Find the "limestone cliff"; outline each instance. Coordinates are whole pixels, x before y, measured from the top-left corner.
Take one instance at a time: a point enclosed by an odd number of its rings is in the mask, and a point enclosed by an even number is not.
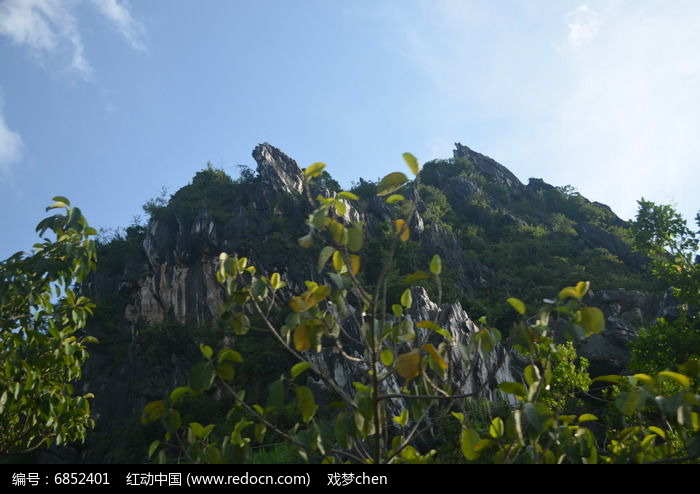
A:
[[[197,357],[195,341],[213,337],[196,331],[216,327],[224,300],[224,292],[214,275],[220,251],[248,257],[264,273],[279,272],[289,286],[286,296],[302,290],[304,280],[319,280],[314,254],[299,248],[295,239],[303,234],[310,207],[303,191],[303,172],[294,160],[268,143],[257,146],[253,152],[258,171],[245,182],[232,184],[205,174],[174,195],[167,208],[154,213],[140,235],[137,254],[110,260],[110,271],[102,267],[85,288],[94,300],[108,309],[91,324],[91,331],[103,341],[87,365],[85,387],[96,394],[95,407],[100,429],[82,459],[95,462],[113,456],[137,462],[122,451],[129,448],[122,432],[135,428],[143,405],[184,382],[190,365]],[[421,179],[442,193],[459,222],[475,222],[489,241],[501,242],[502,232],[529,233],[540,218],[547,229],[553,200],[565,201],[558,190],[537,179],[525,186],[511,171],[491,159],[457,143],[453,160],[428,164]],[[436,216],[433,199],[408,197],[419,206],[412,228],[412,256],[428,258],[437,252],[449,268],[447,279],[466,301],[491,292],[499,294],[508,287],[508,274],[488,261],[469,237],[460,234],[456,226]],[[466,394],[481,389],[483,398],[494,398],[496,382],[518,380],[518,370],[506,349],[500,346],[487,360],[475,360],[476,371],[468,372],[460,352],[479,328],[458,301],[438,307],[423,288],[416,288],[411,316],[415,321],[433,319],[439,311],[438,322],[453,335],[454,346],[449,353],[451,378],[456,389]],[[600,302],[608,319],[608,332],[582,345],[580,350],[594,362],[599,372],[621,370],[629,361],[628,343],[640,325],[654,317],[658,300],[640,293],[619,290],[598,293],[591,303]],[[582,249],[598,249],[610,256],[618,256],[623,270],[631,256],[628,246],[605,228],[589,223],[587,215],[573,216],[570,242]],[[357,207],[349,205],[345,221],[363,221],[370,237],[380,237],[393,212],[381,199],[366,196]],[[349,392],[361,371],[329,349],[311,357]],[[317,186],[312,195],[334,195],[330,181]],[[358,335],[359,330],[350,319],[342,322],[348,333]],[[482,213],[475,205],[484,204],[489,215],[487,223],[479,223]],[[624,224],[614,214],[602,226]],[[167,349],[157,335],[170,331]],[[230,337],[217,334],[218,343],[231,344]],[[418,332],[417,339],[427,341],[429,334]],[[582,198],[583,207],[594,207]],[[397,387],[390,379],[386,386]]]

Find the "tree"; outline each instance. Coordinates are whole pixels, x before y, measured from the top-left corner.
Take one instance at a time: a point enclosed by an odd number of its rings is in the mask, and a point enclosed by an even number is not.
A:
[[[39,223],[36,230],[42,238],[48,230],[56,236],[52,239],[45,237],[35,245],[32,253],[18,252],[0,263],[0,454],[25,453],[43,446],[59,445],[85,439],[87,429],[94,426],[88,401],[93,395],[77,393],[74,385],[81,376],[82,366],[88,356],[85,345],[96,340],[81,333],[94,305],[76,290],[76,284],[84,281],[89,273],[95,269],[96,257],[93,237],[97,232],[89,226],[80,210],[63,197],[56,197],[47,210],[60,209],[65,213],[49,216]]]
[[[697,233],[688,228],[686,220],[669,205],[658,205],[642,198],[638,203],[639,207],[635,221],[632,226],[635,249],[647,255],[651,260],[652,269],[655,274],[674,288],[674,293],[684,304],[696,304],[700,298],[700,264],[695,262],[700,244],[700,239]],[[700,212],[696,218],[700,228]]]
[[[691,358],[700,358],[700,318],[697,311],[700,304],[700,265],[696,260],[700,239],[697,233],[689,229],[685,220],[670,205],[658,205],[643,199],[639,201],[638,213],[632,228],[635,248],[649,257],[651,261],[652,272],[671,287],[674,295],[682,305],[676,318],[670,319],[661,319],[649,327],[641,330],[638,338],[632,345],[632,365],[634,369],[646,372],[657,372],[667,369],[677,370],[679,365]],[[695,218],[700,228],[700,214]]]

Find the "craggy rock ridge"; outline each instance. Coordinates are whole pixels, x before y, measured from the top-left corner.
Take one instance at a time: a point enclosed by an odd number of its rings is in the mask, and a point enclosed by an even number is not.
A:
[[[303,172],[294,160],[266,142],[253,150],[258,172],[245,195],[222,210],[215,211],[202,204],[189,217],[183,212],[151,217],[139,252],[109,271],[99,270],[85,289],[97,303],[109,301],[110,317],[92,321],[90,329],[104,344],[94,350],[86,368],[85,388],[96,395],[94,406],[100,428],[86,451],[77,454],[76,461],[139,460],[123,452],[130,448],[124,433],[137,429],[142,406],[185,382],[189,368],[198,357],[177,348],[153,348],[154,334],[176,324],[193,329],[215,325],[224,302],[223,290],[214,276],[220,251],[248,257],[263,273],[279,272],[289,287],[288,295],[303,290],[303,280],[320,281],[314,256],[298,247],[295,240],[305,232],[304,222],[311,207],[303,193]],[[629,363],[628,344],[642,324],[652,320],[659,307],[658,301],[642,293],[620,291],[598,292],[591,306],[598,302],[608,318],[608,331],[581,345],[581,354],[590,359],[597,373],[618,372]],[[504,211],[504,219],[513,224],[527,226],[527,222],[511,211],[509,204],[553,187],[535,178],[526,187],[506,167],[457,143],[453,159],[470,161],[482,178],[476,180],[463,175],[449,175],[437,164],[433,169],[432,183],[452,198],[481,194]],[[459,302],[442,305],[437,321],[454,336],[455,345],[450,352],[450,370],[455,389],[467,394],[479,389],[483,398],[494,398],[496,382],[517,380],[518,370],[504,347],[498,347],[488,360],[476,360],[477,372],[468,372],[461,360],[460,345],[466,346],[478,328]],[[500,282],[496,272],[465,251],[451,230],[436,223],[425,225],[426,205],[418,201],[418,212],[412,225],[412,238],[427,255],[438,253],[454,275],[456,287],[469,297]],[[361,211],[349,204],[346,221],[364,221],[369,236],[381,233],[383,223],[391,219],[391,210],[377,197],[369,199]],[[329,349],[312,357],[319,366],[328,370],[349,393],[361,372]],[[580,223],[574,227],[581,237],[595,247],[606,248],[620,257],[630,256],[629,248],[615,236],[597,226]],[[415,289],[411,314],[414,321],[434,319],[438,308],[423,288]],[[490,182],[506,191],[498,197],[488,196],[484,190]],[[324,185],[311,192],[328,197],[335,193]],[[342,322],[349,334],[360,334],[350,319]],[[418,331],[417,340],[426,341],[429,335]],[[157,362],[147,360],[154,352],[160,356]],[[309,383],[321,389],[322,383]],[[389,380],[387,386],[398,387]]]

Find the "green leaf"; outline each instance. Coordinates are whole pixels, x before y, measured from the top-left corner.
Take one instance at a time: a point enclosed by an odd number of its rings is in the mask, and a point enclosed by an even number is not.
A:
[[[398,172],[393,172],[384,177],[380,182],[377,187],[377,196],[384,196],[388,195],[397,190],[405,184],[409,180],[404,173]]]
[[[527,366],[524,370],[523,374],[528,385],[528,386],[532,386],[534,382],[540,379],[540,374],[539,369],[535,366],[531,364]]]
[[[231,364],[224,362],[225,363],[220,363],[217,367],[216,371],[216,375],[223,380],[230,380],[234,378],[235,372],[234,368]]]
[[[411,153],[405,152],[407,153],[403,153],[403,157],[409,168],[414,175],[418,175],[418,174],[420,170],[420,166],[416,158]]]
[[[512,382],[503,382],[498,385],[499,389],[508,394],[512,394],[517,396],[524,399],[527,395],[525,388],[522,383]]]
[[[442,263],[441,258],[439,255],[435,254],[431,260],[429,268],[431,273],[436,276],[439,276],[442,272]]]
[[[545,431],[551,423],[553,419],[553,414],[544,403],[540,402],[535,403],[526,403],[523,407],[523,413],[529,424],[539,433],[541,433]]]
[[[148,457],[150,460],[157,449],[160,445],[160,441],[158,440],[154,440],[150,445],[148,451]]]
[[[663,430],[656,426],[649,426],[648,429],[649,431],[654,433],[660,437],[664,439],[666,438],[666,434]]]
[[[157,420],[161,417],[166,408],[164,401],[155,401],[149,403],[145,406],[143,411],[141,420],[142,424],[146,424],[151,423]]]
[[[679,384],[685,388],[689,388],[691,384],[690,380],[687,376],[675,372],[667,371],[662,371],[657,375],[663,376],[672,380]]]
[[[397,202],[400,202],[405,200],[404,196],[400,194],[392,194],[384,201],[388,204],[393,204]]]
[[[318,162],[311,165],[304,170],[304,175],[307,179],[309,178],[318,177],[323,171],[325,167],[325,163]]]
[[[317,270],[320,273],[328,261],[334,254],[336,251],[335,247],[327,246],[321,250],[321,252],[318,257]]]
[[[633,414],[642,407],[645,401],[645,396],[637,390],[632,390],[628,392],[619,394],[615,400],[616,407],[625,415],[629,416]]]
[[[408,288],[402,293],[400,302],[403,306],[408,309],[411,307],[412,303],[412,296],[410,288]]]
[[[404,280],[405,285],[406,284],[411,284],[417,281],[418,281],[430,278],[430,274],[428,272],[422,271],[417,271],[407,276],[406,276]]]
[[[505,428],[503,420],[499,417],[495,417],[491,422],[489,429],[489,433],[492,437],[496,439],[502,437],[504,433]]]
[[[308,362],[300,362],[291,367],[291,375],[292,379],[294,379],[299,375],[308,370],[311,366],[312,365]]]
[[[363,227],[361,222],[354,222],[352,226],[347,229],[348,235],[348,239],[347,246],[349,250],[353,252],[357,252],[362,249],[363,241]]]
[[[71,203],[70,203],[69,199],[64,196],[56,196],[52,198],[52,200],[57,202],[61,202],[67,205],[68,206],[70,206]]]
[[[337,194],[337,198],[357,201],[360,199],[357,195],[351,192],[346,191],[342,191]]]
[[[347,212],[347,208],[346,204],[342,201],[337,199],[334,203],[334,205],[335,209],[338,215],[342,217],[345,216],[346,212]]]
[[[391,309],[395,316],[400,317],[403,315],[403,307],[399,304],[392,304],[392,305]]]
[[[391,366],[394,360],[394,354],[393,350],[389,349],[384,349],[381,353],[380,355],[380,359],[383,364],[387,367]]]
[[[268,401],[270,405],[277,408],[282,408],[284,401],[284,385],[281,379],[280,379],[273,382],[270,386],[268,396]]]
[[[276,272],[271,275],[270,279],[270,283],[273,290],[278,290],[286,286],[286,283],[281,280],[281,277],[279,273]]]
[[[516,298],[508,298],[507,301],[520,315],[525,315],[526,311],[526,307],[524,303],[520,300]]]
[[[302,415],[302,418],[305,423],[309,423],[313,418],[318,408],[314,400],[313,392],[307,387],[301,386],[297,386],[295,390],[298,404]]]
[[[467,428],[463,428],[461,433],[460,440],[461,450],[466,459],[471,461],[475,460],[479,457],[479,453],[476,447],[480,440],[479,434],[475,431],[471,429]]]
[[[586,413],[578,417],[578,423],[582,423],[590,421],[596,421],[600,419],[594,415]]]
[[[213,350],[212,349],[209,345],[201,344],[200,345],[200,350],[202,354],[205,358],[209,359],[211,358],[213,354]]]
[[[211,362],[201,362],[194,365],[191,370],[188,383],[190,388],[196,393],[198,393],[209,389],[214,381],[215,375],[214,368]]]
[[[169,396],[170,403],[172,404],[176,403],[179,398],[186,394],[190,394],[191,392],[190,388],[188,387],[178,387],[171,392]]]
[[[258,443],[262,443],[267,429],[266,425],[263,423],[259,423],[257,424],[256,424],[254,432],[256,440]]]
[[[623,384],[627,383],[627,379],[625,377],[617,375],[607,375],[603,376],[599,376],[593,379],[593,381],[598,381],[609,382],[617,384]]]
[[[242,363],[244,362],[243,358],[240,353],[234,350],[230,349],[223,349],[218,352],[217,361],[222,362],[228,360],[232,361],[236,363]]]
[[[408,409],[404,408],[399,416],[397,416],[393,417],[393,421],[398,424],[402,426],[406,426],[408,423],[409,417],[409,413]]]
[[[348,244],[349,238],[349,233],[347,228],[340,223],[332,219],[328,225],[328,228],[334,241],[337,245],[344,246]]]

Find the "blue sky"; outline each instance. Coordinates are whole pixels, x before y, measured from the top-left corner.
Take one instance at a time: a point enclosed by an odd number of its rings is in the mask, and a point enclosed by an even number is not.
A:
[[[305,166],[316,161],[327,161],[329,170],[345,187],[361,176],[372,180],[403,166],[400,153],[410,150],[422,160],[450,156],[456,140],[503,163],[524,181],[538,176],[555,185],[571,184],[589,198],[609,204],[622,218],[632,218],[640,197],[676,205],[690,221],[698,209],[700,136],[700,4],[696,1],[607,0],[603,1],[530,0],[486,1],[452,0],[256,1],[210,0],[0,0],[0,191],[4,206],[0,215],[0,257],[29,248],[36,239],[33,229],[53,195],[64,195],[80,206],[94,227],[127,226],[141,210],[140,206],[165,186],[172,194],[209,161],[235,175],[238,164],[255,165],[249,153],[258,142],[271,142]]]

